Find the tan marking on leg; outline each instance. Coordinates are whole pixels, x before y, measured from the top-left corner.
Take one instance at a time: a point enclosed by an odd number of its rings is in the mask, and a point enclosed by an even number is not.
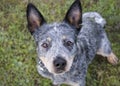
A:
[[[103,49],[99,49],[97,52],[98,55],[102,55],[103,57],[107,57],[109,55],[102,52],[105,52],[101,50]]]
[[[107,54],[103,53],[103,51],[99,49],[97,52],[98,55],[102,55],[103,57],[107,57],[108,62],[114,65],[118,63],[118,59],[114,53],[112,52],[109,54]]]
[[[112,51],[111,54],[107,56],[107,58],[108,62],[109,62],[114,65],[116,65],[118,63],[118,59],[114,53]]]
[[[79,84],[78,83],[68,82],[69,83],[64,83],[71,86],[79,86]]]

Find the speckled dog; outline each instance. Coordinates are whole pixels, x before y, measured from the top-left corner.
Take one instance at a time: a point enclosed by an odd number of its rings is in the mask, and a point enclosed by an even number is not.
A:
[[[48,24],[45,20],[42,15],[32,3],[28,4],[27,9],[27,14],[28,28],[30,32],[33,36],[35,40],[37,47],[37,52],[38,56],[37,63],[37,69],[39,73],[40,74],[44,77],[51,79],[53,82],[53,86],[58,86],[64,83],[69,85],[76,86],[85,86],[85,79],[88,66],[91,62],[95,55],[96,54],[103,55],[101,56],[107,57],[108,61],[113,64],[116,64],[118,60],[116,56],[114,54],[111,49],[110,43],[103,28],[106,22],[105,21],[98,13],[94,12],[90,12],[83,14],[83,18],[82,16],[82,12],[81,5],[79,0],[76,0],[72,5],[68,11],[64,19],[61,23],[56,23]]]

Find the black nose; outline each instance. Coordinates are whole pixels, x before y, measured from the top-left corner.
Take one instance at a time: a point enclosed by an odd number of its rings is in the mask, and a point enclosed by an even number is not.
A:
[[[53,63],[55,68],[58,70],[64,70],[66,65],[66,60],[61,57],[57,57],[54,61]]]

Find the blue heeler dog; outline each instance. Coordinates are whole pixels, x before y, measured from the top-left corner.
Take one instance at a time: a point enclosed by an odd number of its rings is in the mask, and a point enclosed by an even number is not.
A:
[[[103,29],[106,22],[105,21],[98,13],[94,12],[89,12],[82,15],[82,11],[81,4],[79,0],[75,0],[74,2],[69,9],[64,19],[61,23],[56,23],[48,24],[45,20],[42,15],[34,5],[30,3],[27,7],[27,14],[28,28],[30,32],[33,36],[35,40],[37,48],[38,59],[37,60],[37,69],[39,73],[40,74],[44,77],[51,79],[53,82],[53,86],[58,86],[62,84],[66,84],[74,86],[85,86],[85,79],[88,66],[89,65],[96,54],[103,55],[101,56],[107,57],[107,59],[110,63],[115,64],[119,61],[118,60],[114,53],[112,52],[110,43],[107,37],[104,29]]]

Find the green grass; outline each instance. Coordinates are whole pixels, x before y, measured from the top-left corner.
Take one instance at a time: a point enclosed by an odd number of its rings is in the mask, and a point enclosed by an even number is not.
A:
[[[35,44],[33,39],[28,31],[26,27],[27,24],[26,19],[26,5],[27,7],[28,0],[1,0],[0,3],[0,86],[50,86],[51,81],[40,76],[37,71],[36,68],[36,57],[37,57],[35,49]],[[118,0],[81,0],[83,8],[83,12],[90,11],[96,11],[100,13],[107,21],[106,30],[109,38],[112,44],[112,46],[113,50],[118,57],[120,57],[120,8],[119,10],[120,1]],[[120,62],[117,66],[113,66],[107,62],[106,58],[101,57],[97,56],[89,67],[87,75],[87,86],[120,86]],[[58,22],[62,20],[64,17],[67,10],[71,4],[72,4],[73,0],[30,0],[29,2],[31,2],[35,4],[40,10],[45,17],[48,22],[58,21]]]

